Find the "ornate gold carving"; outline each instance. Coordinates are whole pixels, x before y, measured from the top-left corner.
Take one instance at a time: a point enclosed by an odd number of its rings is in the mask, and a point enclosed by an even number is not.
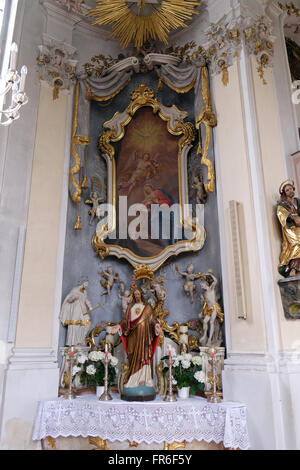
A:
[[[114,142],[116,138],[116,133],[114,129],[103,132],[100,136],[98,142],[98,146],[102,153],[107,154],[112,161],[113,159],[115,154],[115,150],[113,146],[109,143],[112,141]]]
[[[205,106],[200,113],[196,121],[196,127],[199,131],[199,140],[200,144],[197,151],[198,155],[202,155],[201,163],[207,166],[208,174],[208,183],[204,184],[206,192],[213,192],[215,187],[215,175],[213,163],[207,157],[209,147],[211,139],[212,129],[214,127],[217,125],[217,120],[215,115],[212,110],[212,107],[208,82],[208,73],[206,67],[202,67],[201,75],[202,85],[202,89],[203,99]],[[202,151],[200,129],[201,124],[204,124],[206,131],[205,144],[203,152]]]
[[[257,68],[257,70],[261,79],[263,82],[263,84],[267,84],[267,83],[264,77],[264,71],[265,67],[269,64],[269,56],[265,54],[263,54],[260,59],[260,64]]]
[[[189,335],[188,339],[189,349],[192,350],[199,350],[199,339],[194,335]]]
[[[190,41],[183,46],[176,46],[172,45],[167,48],[164,52],[166,54],[174,55],[180,58],[182,62],[185,62],[188,66],[198,61],[201,56],[203,57],[203,60],[205,60],[205,51],[202,46],[198,46],[194,41]]]
[[[108,229],[107,225],[103,227],[101,232],[98,230],[94,235],[92,241],[92,245],[97,255],[103,260],[109,255],[109,245],[106,245],[104,241],[105,238],[108,233]]]
[[[138,88],[131,93],[131,102],[126,110],[128,114],[132,117],[141,107],[146,106],[150,106],[153,108],[153,112],[156,113],[159,111],[159,105],[158,101],[155,97],[154,91],[142,83]]]
[[[93,24],[112,24],[112,32],[109,38],[119,38],[121,48],[126,48],[134,39],[136,48],[140,48],[146,42],[152,39],[161,41],[168,45],[168,35],[170,31],[186,26],[186,21],[191,20],[193,15],[200,13],[195,8],[201,5],[201,2],[194,0],[164,0],[157,5],[152,5],[150,14],[145,14],[142,5],[143,0],[139,0],[138,14],[135,14],[128,4],[126,0],[96,0],[98,5],[89,11],[88,15],[92,16],[96,19]]]
[[[130,448],[135,447],[137,448],[139,444],[137,442],[133,441],[132,442],[128,441],[129,442],[129,446]]]
[[[109,449],[108,445],[107,440],[103,440],[99,437],[89,437],[89,443],[94,446],[96,447],[91,450],[109,450]]]
[[[91,332],[90,336],[86,338],[86,342],[88,346],[92,349],[96,349],[95,338],[96,336],[97,338],[103,329],[104,329],[102,325],[101,324],[97,324],[96,326]]]
[[[300,16],[300,9],[295,6],[293,2],[286,3],[285,5],[279,2],[278,1],[278,6],[284,11],[286,11],[287,15],[292,16],[290,15],[294,15],[298,17]]]
[[[136,281],[142,279],[142,278],[152,280],[155,278],[153,270],[148,266],[144,264],[140,264],[142,265],[137,266],[134,271],[133,274]]]
[[[254,54],[258,63],[257,70],[262,81],[264,85],[267,84],[264,75],[265,70],[271,63],[272,56],[274,55],[274,45],[273,36],[271,36],[271,23],[262,16],[254,23],[252,27],[249,27],[244,30],[245,43],[249,53]]]
[[[75,87],[74,94],[73,117],[72,130],[71,151],[73,156],[75,160],[75,165],[71,168],[70,173],[70,181],[74,186],[76,190],[73,194],[72,197],[73,202],[77,203],[81,203],[81,197],[82,189],[80,184],[76,181],[75,176],[80,172],[81,164],[79,155],[76,149],[76,146],[85,146],[89,145],[90,141],[89,136],[80,136],[76,135],[77,131],[78,121],[78,114],[79,92],[79,82],[77,82]]]
[[[73,320],[69,320],[64,323],[64,326],[73,325],[86,325],[91,324],[91,320],[81,321],[83,320],[76,320],[78,321]]]
[[[82,230],[82,224],[80,215],[78,215],[74,226],[74,230]],[[78,205],[80,204],[79,202]]]
[[[42,442],[42,449],[45,450],[55,451],[56,449],[56,439],[50,436],[49,436],[45,438],[47,439],[43,439]]]
[[[89,62],[84,64],[83,67],[88,76],[89,77],[91,77],[94,73],[97,78],[100,78],[103,71],[107,69],[113,65],[119,60],[117,59],[113,59],[112,56],[105,57],[103,54],[98,54],[100,55],[94,56],[90,59],[91,63]]]
[[[164,450],[170,450],[185,449],[186,447],[187,442],[186,441],[180,442],[176,442],[176,441],[174,442],[169,444],[166,442],[164,442]]]
[[[165,310],[164,310],[159,318],[160,318],[161,326],[164,331],[177,343],[178,343],[179,339],[179,331],[180,325],[177,321],[173,322],[172,326],[169,326],[165,319],[165,316],[169,314],[169,311]]]

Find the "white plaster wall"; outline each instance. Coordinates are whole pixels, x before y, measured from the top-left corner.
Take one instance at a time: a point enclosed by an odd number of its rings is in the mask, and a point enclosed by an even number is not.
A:
[[[14,35],[14,39],[20,46],[18,65],[26,64],[29,72],[26,88],[30,101],[22,110],[20,119],[8,128],[0,127],[0,251],[1,255],[0,282],[0,340],[6,353],[0,355],[0,404],[2,396],[3,373],[5,369],[11,345],[7,344],[7,337],[10,324],[11,306],[19,229],[26,224],[31,175],[40,84],[38,75],[35,68],[36,52],[36,45],[41,41],[43,29],[43,12],[39,3],[34,0],[22,0],[19,4]],[[12,335],[14,339],[14,330]]]
[[[56,279],[56,261],[57,257],[61,199],[65,148],[66,124],[68,104],[68,92],[62,91],[58,100],[53,101],[53,89],[43,81],[41,87],[36,141],[34,156],[26,239],[17,328],[16,347],[52,347],[52,335],[55,285]]]
[[[228,337],[229,349],[239,351],[264,351],[266,346],[265,337],[265,329],[260,285],[258,273],[259,269],[255,217],[253,209],[253,202],[251,196],[251,183],[249,171],[248,154],[243,118],[242,100],[240,79],[237,62],[229,70],[229,83],[225,88],[220,75],[213,77],[212,82],[218,125],[215,131],[215,136],[217,147],[216,170],[220,184],[218,190],[221,194],[221,206],[218,211],[223,213],[225,234],[222,230],[222,237],[225,237],[227,262],[226,273],[226,281],[228,285],[228,291],[229,303],[225,311],[225,317],[230,321],[230,330]],[[229,214],[229,200],[235,200],[241,203],[242,209],[241,221],[244,226],[242,232],[244,236],[242,247],[247,305],[247,321],[237,319],[233,270],[232,244]]]
[[[134,53],[131,47],[123,51],[120,51],[119,46],[119,40],[108,40],[109,32],[103,28],[97,27],[92,27],[86,28],[83,24],[79,23],[75,28],[73,32],[72,45],[79,51],[75,60],[79,60],[79,64],[83,64],[90,61],[91,58],[97,55],[102,54],[107,57],[110,55],[115,59],[121,53],[127,54],[130,50],[133,55]]]

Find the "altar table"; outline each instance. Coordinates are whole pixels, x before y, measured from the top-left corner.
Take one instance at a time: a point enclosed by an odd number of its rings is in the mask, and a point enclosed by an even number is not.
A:
[[[60,398],[53,400],[39,402],[34,427],[32,440],[42,440],[47,438],[68,437],[80,437],[99,438],[105,441],[126,441],[139,443],[164,443],[201,441],[223,443],[225,448],[247,450],[250,446],[247,425],[246,408],[244,404],[232,402],[208,403],[206,399],[198,397],[192,397],[185,400],[179,399],[175,402],[165,402],[162,397],[158,397],[152,402],[130,402],[122,401],[117,394],[112,394],[114,400],[105,402],[97,399],[95,395],[87,395],[71,400]]]

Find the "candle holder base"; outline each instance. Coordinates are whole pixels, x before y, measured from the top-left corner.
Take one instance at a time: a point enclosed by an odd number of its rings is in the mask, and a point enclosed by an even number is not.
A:
[[[169,402],[176,402],[177,400],[176,394],[175,396],[173,393],[171,394],[168,392],[165,397],[164,400],[164,401]]]
[[[99,401],[108,401],[113,400],[113,399],[110,394],[110,393],[105,391],[101,396],[100,395]]]
[[[223,400],[217,395],[209,395],[207,398],[207,402],[212,403],[219,403]]]
[[[72,391],[68,391],[67,393],[63,395],[63,399],[67,400],[71,400],[76,399],[76,395],[73,391],[72,389]]]

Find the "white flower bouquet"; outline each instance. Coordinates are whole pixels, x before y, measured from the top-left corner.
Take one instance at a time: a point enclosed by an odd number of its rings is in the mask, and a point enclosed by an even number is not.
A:
[[[171,357],[174,361],[172,368],[172,373],[175,380],[179,389],[186,387],[190,387],[190,394],[193,395],[199,390],[204,390],[205,384],[205,376],[202,370],[202,360],[200,356],[194,356],[189,353]],[[163,368],[163,373],[167,373],[168,367]],[[164,360],[168,359],[168,356],[166,356],[161,359]]]
[[[76,372],[72,375],[80,374],[80,381],[82,384],[86,384],[90,386],[103,386],[104,384],[105,367],[104,365],[105,353],[101,351],[92,351],[87,355],[82,355],[78,357],[77,363],[81,365],[81,367],[77,366],[74,368]],[[108,367],[108,385],[111,386],[114,382],[116,375],[116,367],[118,363],[118,359],[109,353],[108,352],[108,356],[110,360]]]

